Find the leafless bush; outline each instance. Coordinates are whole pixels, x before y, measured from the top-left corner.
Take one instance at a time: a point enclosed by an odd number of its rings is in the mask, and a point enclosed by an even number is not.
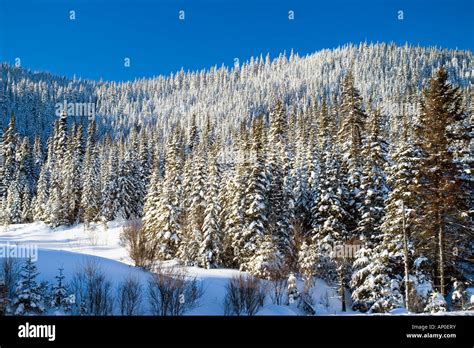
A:
[[[84,229],[86,233],[87,237],[89,241],[92,246],[97,246],[98,244],[99,238],[99,234],[97,228],[97,226],[92,224],[91,224],[86,225],[88,226],[84,225]]]
[[[5,315],[7,308],[7,304],[8,300],[7,295],[7,290],[2,280],[0,280],[0,316],[1,316]]]
[[[130,257],[136,266],[149,270],[156,260],[156,244],[152,241],[150,239],[143,227],[143,224],[141,220],[132,220],[123,227],[120,238],[120,242],[127,250]]]
[[[141,310],[142,292],[142,287],[139,281],[136,277],[130,276],[119,285],[118,292],[118,302],[121,314],[129,316],[135,315],[139,315]]]
[[[0,281],[3,282],[6,292],[7,298],[10,299],[12,298],[15,290],[15,285],[19,277],[20,271],[18,260],[10,257],[6,257],[1,259],[0,268]]]
[[[151,308],[153,314],[163,316],[176,316],[181,315],[186,311],[195,307],[199,299],[203,293],[202,287],[198,282],[196,278],[190,279],[186,279],[186,273],[180,269],[176,268],[157,268],[154,273],[152,278],[149,282],[148,287],[149,299]]]
[[[92,261],[87,261],[80,271],[77,271],[73,278],[71,286],[75,295],[76,301],[73,311],[74,314],[85,315],[93,315],[102,316],[111,315],[113,311],[113,304],[114,300],[112,296],[112,285],[96,262]]]
[[[234,276],[228,283],[226,288],[227,290],[224,302],[224,314],[227,315],[238,315],[236,316],[245,315],[252,316],[263,306],[265,297],[265,292],[262,287],[261,282],[258,278],[248,275],[239,274],[238,276]]]
[[[287,294],[288,282],[287,269],[283,268],[279,268],[271,271],[270,281],[271,279],[270,286],[270,296],[272,303],[278,305],[282,305],[286,300],[288,296]]]
[[[282,305],[285,301],[287,298],[287,279],[285,278],[278,278],[271,281],[271,288],[270,297],[272,301],[272,303],[278,305]]]
[[[327,290],[320,296],[320,302],[326,309],[328,311],[330,307],[330,303],[329,294]]]

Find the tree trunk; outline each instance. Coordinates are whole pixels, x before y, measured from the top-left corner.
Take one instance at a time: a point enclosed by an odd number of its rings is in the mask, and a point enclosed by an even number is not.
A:
[[[340,288],[341,294],[342,310],[344,312],[346,312],[346,308],[345,293],[345,286],[343,280],[341,283],[341,290]]]
[[[445,296],[445,284],[444,263],[444,224],[443,224],[441,219],[440,219],[438,240],[439,266],[440,287],[440,291],[443,296]]]
[[[406,230],[405,221],[405,209],[403,199],[402,202],[402,224],[404,251],[404,262],[405,284],[405,305],[408,312],[410,312],[409,293],[409,287],[410,283],[409,278],[409,267],[408,242],[408,238]]]
[[[342,310],[344,312],[346,312],[346,308],[345,291],[345,279],[344,260],[340,267],[340,291],[341,300]]]

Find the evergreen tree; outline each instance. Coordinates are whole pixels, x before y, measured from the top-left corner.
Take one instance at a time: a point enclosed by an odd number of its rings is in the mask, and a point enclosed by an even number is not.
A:
[[[221,179],[220,166],[216,148],[214,145],[211,149],[208,159],[207,180],[205,198],[205,204],[204,219],[202,227],[203,235],[199,251],[202,265],[207,268],[212,268],[222,264],[221,258],[222,248],[222,230],[220,218],[222,209],[221,206],[219,194],[219,188],[221,184]]]
[[[335,154],[327,154],[324,166],[325,169],[320,186],[320,195],[314,209],[315,219],[312,240],[317,249],[318,265],[318,274],[328,280],[333,282],[336,278],[335,261],[336,256],[333,252],[342,246],[350,237],[347,221],[350,219],[350,215],[346,208],[346,204],[348,197],[348,191],[345,185],[344,177],[341,178],[341,163]]]
[[[446,295],[448,281],[456,261],[448,250],[452,249],[466,234],[469,225],[466,219],[468,210],[462,191],[462,186],[451,150],[453,140],[449,134],[449,127],[458,120],[465,116],[461,106],[461,96],[458,88],[453,87],[448,81],[448,75],[444,69],[440,69],[430,81],[429,87],[424,91],[420,122],[418,133],[420,144],[424,154],[424,158],[419,173],[419,193],[421,201],[421,214],[418,219],[418,223],[421,233],[420,237],[427,248],[436,252],[432,259],[436,264],[436,277],[439,294]]]
[[[270,114],[271,124],[268,145],[267,170],[269,179],[268,198],[268,230],[275,241],[280,254],[288,258],[291,253],[292,234],[291,217],[292,203],[290,193],[285,185],[285,151],[287,139],[287,124],[285,112],[281,101],[276,104],[274,109]]]
[[[137,192],[137,186],[141,185],[137,180],[138,172],[137,163],[129,159],[126,159],[121,161],[118,168],[117,183],[118,203],[117,201],[118,208],[116,216],[123,219],[130,219],[139,217],[141,210],[141,196],[139,199]]]
[[[298,255],[298,263],[299,269],[304,280],[305,288],[306,293],[312,285],[313,278],[316,274],[316,266],[318,262],[318,259],[316,243],[312,243],[311,241],[303,241],[300,248]]]
[[[141,135],[139,144],[138,155],[138,161],[135,174],[137,178],[136,183],[137,211],[137,215],[141,217],[144,213],[144,204],[151,173],[151,163],[152,159],[151,152],[150,148],[148,144],[148,139],[145,131],[143,131],[139,134]]]
[[[43,163],[44,163],[43,146],[41,139],[37,134],[35,137],[33,148],[33,176],[35,184],[38,181]]]
[[[202,230],[205,217],[206,201],[205,197],[207,172],[206,171],[206,155],[203,146],[194,144],[194,153],[188,158],[186,166],[188,170],[185,173],[185,182],[187,202],[186,207],[186,223],[185,232],[180,247],[180,253],[185,261],[197,264],[200,260],[200,246],[203,240],[203,235]]]
[[[260,248],[260,244],[263,243],[268,221],[268,178],[265,166],[264,148],[263,147],[264,139],[263,118],[258,118],[253,121],[252,130],[252,142],[250,170],[248,185],[245,191],[245,199],[247,203],[244,218],[244,225],[240,241],[241,249],[239,254],[240,260],[240,268],[243,270],[250,270],[250,262],[252,258]]]
[[[96,127],[95,122],[92,118],[89,122],[87,132],[87,138],[84,162],[82,175],[83,185],[81,200],[81,208],[83,221],[87,225],[92,222],[97,220],[100,212],[100,180],[99,176],[100,172],[100,164],[97,151],[96,138]]]
[[[158,244],[158,254],[161,259],[171,259],[177,256],[177,252],[182,238],[182,229],[181,225],[182,221],[182,171],[183,167],[182,146],[180,139],[180,128],[176,126],[168,141],[166,152],[165,174],[157,204],[151,211],[145,212],[145,229],[151,234]]]
[[[187,135],[186,151],[188,155],[189,154],[192,153],[196,148],[199,145],[200,139],[199,129],[196,122],[196,115],[192,114],[190,122],[189,131]]]
[[[66,283],[65,282],[64,270],[61,266],[58,270],[59,272],[57,276],[55,276],[56,282],[51,288],[50,301],[50,307],[55,315],[61,314],[63,315],[68,313],[71,311],[71,307],[74,303],[74,298],[70,294]]]
[[[361,181],[361,189],[359,193],[359,202],[361,202],[358,215],[360,216],[357,230],[359,235],[372,247],[377,238],[380,233],[380,225],[383,219],[384,205],[388,189],[387,190],[385,168],[388,162],[387,157],[387,144],[381,131],[380,115],[380,111],[376,110],[370,122],[370,133],[362,153],[364,160]]]
[[[149,246],[152,254],[155,255],[158,242],[160,242],[156,240],[157,227],[159,222],[160,214],[159,207],[160,209],[160,197],[162,190],[161,188],[162,184],[162,179],[159,174],[159,168],[155,166],[152,170],[147,194],[145,198],[144,210],[143,225],[144,232],[147,238],[147,239],[151,241]]]
[[[9,186],[7,193],[6,206],[6,215],[7,213],[6,222],[9,224],[21,223],[22,211],[22,199],[21,201],[22,189],[19,180],[15,179]]]
[[[118,150],[113,147],[110,151],[110,156],[109,160],[107,164],[107,174],[106,181],[101,194],[103,200],[101,210],[101,214],[107,221],[111,221],[118,217],[124,217],[119,215],[121,207],[121,193],[119,185],[119,167],[117,151]]]
[[[365,161],[363,166],[361,182],[361,188],[358,199],[360,203],[358,214],[361,218],[358,222],[357,231],[362,243],[362,248],[356,254],[356,258],[353,263],[353,275],[351,281],[354,302],[353,307],[363,311],[373,310],[372,306],[378,301],[381,293],[389,290],[391,285],[388,267],[384,266],[377,257],[384,257],[377,254],[376,247],[383,239],[380,227],[382,222],[384,211],[384,202],[386,198],[387,190],[385,168],[387,164],[387,145],[381,133],[380,112],[376,109],[370,121],[370,133],[363,150],[363,157]],[[374,292],[371,288],[375,283],[379,288],[378,292]],[[393,242],[389,239],[388,243]]]
[[[347,180],[348,195],[348,212],[350,215],[346,223],[349,231],[355,230],[359,219],[357,211],[359,202],[357,198],[359,195],[361,175],[361,154],[364,137],[366,115],[362,103],[362,99],[355,85],[353,74],[350,71],[345,77],[342,84],[341,96],[342,100],[339,111],[342,119],[341,127],[339,131],[339,141],[342,153],[344,154],[343,159],[343,172],[346,176]]]
[[[66,216],[68,223],[71,224],[78,222],[80,213],[80,207],[82,191],[82,186],[81,177],[79,174],[82,170],[82,165],[84,153],[83,146],[83,132],[82,125],[74,124],[71,131],[71,135],[68,137],[68,141],[65,160],[64,177],[65,182],[63,195],[66,200],[63,204],[67,206]]]
[[[45,163],[42,168],[40,174],[37,185],[37,189],[36,194],[33,205],[34,207],[34,220],[44,220],[47,218],[46,214],[47,210],[47,206],[49,198],[49,183],[50,173],[49,168],[47,163]]]
[[[11,305],[12,306],[11,311],[14,315],[40,315],[45,312],[44,293],[46,287],[45,283],[38,284],[37,279],[39,273],[34,262],[29,258],[21,268],[20,279],[18,282]]]
[[[67,121],[65,111],[63,111],[59,120],[55,124],[55,130],[51,141],[49,144],[50,148],[48,154],[50,156],[49,163],[51,170],[48,201],[45,213],[45,221],[53,227],[69,223],[68,222],[68,205],[66,204],[65,177],[67,146]]]
[[[228,219],[226,225],[226,236],[232,248],[233,261],[232,264],[233,267],[239,267],[243,260],[241,253],[245,244],[244,238],[245,214],[245,210],[248,205],[246,193],[246,184],[249,180],[249,175],[251,163],[250,160],[250,144],[249,135],[247,130],[245,124],[241,124],[240,129],[240,140],[236,154],[236,164],[233,177],[228,190],[228,194],[230,198],[228,215]]]
[[[283,267],[283,256],[278,249],[275,239],[272,235],[267,234],[260,238],[258,248],[246,266],[245,266],[251,274],[259,278],[272,280]]]
[[[8,188],[8,184],[14,180],[15,173],[16,167],[16,159],[17,139],[18,137],[15,128],[15,117],[12,111],[9,123],[4,131],[3,136],[3,162],[4,166],[3,173],[3,178],[1,178],[4,186],[5,184]]]

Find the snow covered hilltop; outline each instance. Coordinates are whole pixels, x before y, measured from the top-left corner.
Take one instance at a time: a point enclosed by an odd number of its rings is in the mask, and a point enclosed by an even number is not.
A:
[[[270,56],[253,58],[231,69],[224,66],[200,71],[186,72],[182,70],[172,75],[126,82],[108,82],[72,80],[42,72],[36,73],[4,64],[0,65],[1,76],[0,87],[0,128],[7,127],[9,111],[15,111],[18,129],[24,134],[41,134],[44,141],[50,135],[53,122],[56,118],[55,105],[64,101],[82,103],[95,102],[99,124],[119,134],[126,132],[134,125],[154,123],[165,132],[178,120],[187,124],[194,113],[202,121],[209,114],[216,121],[216,125],[225,135],[242,120],[247,120],[269,110],[275,99],[280,99],[297,109],[303,109],[324,95],[338,94],[344,76],[350,68],[354,75],[356,86],[364,99],[382,107],[383,113],[396,114],[407,88],[419,90],[436,69],[443,66],[448,70],[450,81],[464,87],[472,86],[474,75],[472,70],[473,56],[471,51],[412,46],[397,46],[393,44],[362,44],[348,45],[334,49],[328,49],[303,57],[296,54],[281,55],[271,61]]]
[[[135,265],[156,272],[148,294],[153,314],[162,313],[154,302],[163,280],[183,276],[156,266],[164,261],[208,269],[230,268],[248,272],[256,278],[231,278],[226,291],[246,286],[254,289],[254,307],[240,311],[256,313],[265,296],[271,297],[274,305],[294,306],[294,301],[311,313],[316,284],[328,284],[338,291],[340,309],[376,313],[404,310],[415,313],[472,310],[473,254],[472,203],[473,93],[474,74],[471,51],[378,44],[360,44],[319,52],[305,57],[280,55],[277,59],[257,58],[231,69],[224,67],[122,83],[73,80],[1,65],[0,108],[3,123],[0,146],[0,221],[9,231],[17,225],[43,222],[53,229],[81,224],[92,245],[105,234],[111,221],[121,221],[119,243]],[[22,293],[8,292],[18,300],[32,279],[23,278],[17,288]],[[36,272],[31,262],[24,265],[26,277]],[[264,279],[273,289],[270,295],[256,279]],[[192,280],[187,289],[194,294],[199,293]],[[91,118],[81,112],[92,105]],[[86,276],[98,272],[85,267]],[[318,303],[329,303],[329,299],[320,298]]]

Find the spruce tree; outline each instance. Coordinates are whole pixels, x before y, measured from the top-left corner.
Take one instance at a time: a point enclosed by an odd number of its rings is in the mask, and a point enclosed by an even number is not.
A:
[[[46,162],[42,167],[38,181],[37,186],[36,195],[34,201],[34,210],[33,214],[34,220],[39,221],[37,220],[43,221],[47,219],[47,211],[49,196],[49,186],[50,174],[49,167]]]
[[[90,118],[87,131],[87,138],[84,162],[82,174],[83,188],[82,187],[81,205],[82,219],[86,225],[98,219],[100,211],[100,164],[98,156],[96,140],[96,126],[94,120]]]
[[[74,304],[73,299],[70,295],[67,285],[65,281],[64,269],[61,266],[58,270],[58,275],[55,276],[56,282],[51,288],[50,300],[50,304],[49,306],[55,315],[63,315],[69,313],[71,310],[71,306]]]
[[[55,129],[51,140],[48,155],[52,157],[48,159],[51,170],[48,201],[45,213],[45,221],[53,227],[69,223],[68,222],[68,206],[66,202],[65,180],[67,164],[66,158],[67,152],[67,121],[65,111],[63,111],[60,118],[55,123]]]
[[[246,128],[245,124],[241,123],[240,128],[239,141],[235,156],[236,162],[233,177],[229,186],[228,193],[230,198],[228,215],[228,220],[226,224],[226,236],[232,248],[233,261],[232,264],[233,267],[240,267],[244,260],[243,253],[245,242],[244,236],[245,218],[245,210],[248,205],[247,196],[245,191],[248,183],[251,163],[250,158],[250,136]]]
[[[16,154],[18,138],[15,128],[15,117],[12,111],[9,123],[4,131],[3,136],[3,162],[4,166],[3,175],[3,185],[8,185],[14,178],[16,167]]]
[[[264,240],[263,238],[267,230],[268,216],[268,178],[265,166],[265,157],[263,145],[264,139],[263,118],[258,118],[253,121],[252,130],[252,136],[251,161],[249,169],[249,179],[245,193],[245,199],[247,203],[244,218],[244,224],[240,244],[241,245],[240,256],[241,261],[240,268],[243,270],[248,270],[250,266],[250,262],[252,258],[257,252]]]
[[[173,133],[169,135],[166,151],[165,174],[161,187],[161,191],[158,200],[157,205],[152,209],[156,209],[156,213],[146,212],[145,227],[158,244],[158,257],[165,260],[172,259],[177,256],[177,252],[182,238],[182,208],[183,204],[182,197],[182,181],[183,159],[182,143],[180,141],[181,130],[176,125]]]
[[[381,125],[380,110],[375,110],[370,121],[370,132],[362,152],[364,160],[361,181],[361,185],[358,197],[360,204],[358,208],[359,221],[356,230],[362,244],[362,248],[356,252],[356,258],[353,262],[353,275],[350,284],[353,290],[354,308],[365,311],[369,310],[378,299],[373,297],[375,293],[369,289],[373,281],[382,282],[387,275],[382,273],[387,270],[380,271],[380,265],[376,265],[378,255],[374,249],[384,239],[380,228],[384,213],[384,204],[387,192],[385,168],[387,164],[387,145],[381,133]],[[373,275],[378,272],[377,277]]]
[[[344,178],[341,179],[341,162],[336,154],[327,154],[324,165],[325,169],[320,186],[320,194],[314,210],[315,220],[312,237],[312,243],[316,246],[318,261],[318,274],[330,282],[336,279],[336,270],[335,255],[330,252],[336,250],[350,238],[347,222],[350,218],[350,215],[346,208],[346,204],[348,197],[348,192]]]
[[[206,182],[207,176],[206,157],[205,148],[201,145],[197,145],[195,140],[193,145],[194,151],[193,156],[187,159],[191,164],[187,173],[189,175],[188,182],[187,198],[186,225],[185,229],[186,233],[182,240],[180,248],[184,257],[189,261],[196,263],[200,261],[200,255],[199,251],[203,238],[203,226],[205,217],[206,201],[205,197],[206,191]]]
[[[422,202],[421,207],[421,214],[418,219],[420,237],[427,249],[434,251],[432,258],[436,265],[436,283],[441,295],[446,295],[448,282],[456,262],[454,255],[450,252],[463,237],[468,229],[467,208],[462,189],[462,183],[459,177],[451,149],[453,141],[449,134],[449,128],[458,120],[465,117],[461,104],[461,96],[457,87],[453,87],[448,81],[448,75],[442,67],[431,80],[428,88],[424,90],[420,122],[418,133],[421,148],[424,154],[424,158],[419,173],[419,194]]]
[[[377,241],[380,234],[380,225],[383,219],[384,205],[388,189],[387,189],[385,169],[388,163],[387,155],[388,145],[384,139],[384,135],[382,132],[380,111],[376,109],[370,122],[370,133],[368,137],[362,153],[364,159],[359,196],[360,207],[358,207],[360,219],[358,222],[357,232],[369,246],[373,246],[373,242]]]
[[[269,178],[268,197],[268,230],[275,241],[280,254],[288,258],[291,254],[292,233],[291,218],[291,197],[285,184],[285,167],[284,163],[288,128],[283,104],[280,100],[270,114],[271,122],[267,153],[267,170]]]
[[[156,237],[160,214],[160,197],[162,190],[162,179],[159,174],[160,170],[158,167],[153,167],[151,175],[147,194],[145,198],[143,222],[143,229],[146,237],[149,241],[149,249],[152,255],[155,257],[157,252],[157,246],[159,241],[154,237]]]
[[[341,127],[338,134],[341,151],[343,155],[343,165],[342,169],[347,181],[348,195],[348,210],[350,217],[346,223],[350,231],[356,230],[359,217],[357,210],[359,202],[357,198],[360,188],[361,166],[362,158],[361,154],[365,133],[365,122],[367,117],[363,108],[362,99],[358,90],[355,86],[355,80],[351,71],[345,77],[342,84],[341,93],[341,104],[339,110],[340,116],[342,120]]]
[[[39,273],[35,264],[30,257],[25,262],[25,263],[21,268],[20,275],[20,279],[17,284],[11,305],[11,311],[13,315],[40,315],[44,313],[46,309],[44,301],[45,283],[38,283],[37,280]]]
[[[222,250],[222,241],[223,237],[220,217],[222,209],[220,199],[219,193],[221,182],[221,174],[218,154],[216,146],[211,146],[210,153],[208,157],[207,181],[206,186],[204,219],[202,229],[203,234],[199,252],[201,263],[204,267],[209,268],[217,267],[222,264],[222,260],[221,256]]]
[[[110,157],[107,164],[107,174],[105,184],[102,189],[102,194],[101,192],[102,199],[101,216],[107,220],[107,221],[111,221],[118,217],[121,207],[121,193],[119,185],[119,167],[117,150],[114,146],[110,150]]]

